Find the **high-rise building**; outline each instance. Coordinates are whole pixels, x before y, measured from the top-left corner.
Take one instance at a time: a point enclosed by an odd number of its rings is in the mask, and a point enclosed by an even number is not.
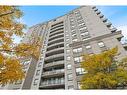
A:
[[[41,50],[39,60],[35,60],[34,58],[31,58],[30,64],[27,66],[26,77],[22,83],[22,84],[19,89],[80,89],[80,79],[82,75],[86,73],[87,72],[80,67],[80,63],[82,60],[82,56],[83,54],[87,54],[91,55],[93,54],[97,54],[112,48],[116,46],[118,46],[119,51],[119,55],[116,57],[118,60],[125,57],[127,54],[126,48],[124,48],[120,41],[123,36],[121,33],[121,31],[116,29],[100,11],[94,6],[82,6],[80,7],[75,9],[64,15],[57,18],[31,27],[28,34],[33,32],[36,33],[43,38],[43,46]],[[14,88],[14,85],[13,87],[10,88]]]

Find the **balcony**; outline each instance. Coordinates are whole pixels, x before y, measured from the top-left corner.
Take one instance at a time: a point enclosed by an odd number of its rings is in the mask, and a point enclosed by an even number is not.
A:
[[[51,27],[51,31],[52,30],[56,29],[62,26],[64,26],[62,22],[61,24],[56,25],[58,26]]]
[[[48,36],[51,37],[55,35],[63,33],[65,31],[61,30],[63,31],[58,31],[53,33]]]
[[[55,44],[53,44],[47,47],[50,48],[55,47],[55,46],[63,44],[64,46],[64,42],[63,41]]]
[[[117,29],[115,28],[111,28],[113,29],[110,29],[112,33],[117,31]]]
[[[97,6],[93,6],[92,9],[95,9],[96,7]]]
[[[108,22],[106,23],[107,27],[111,27],[112,23],[110,22]]]
[[[48,44],[49,47],[50,45],[62,42],[64,42],[64,37],[60,38],[59,38],[54,41],[53,41],[49,43]]]
[[[56,66],[64,65],[64,61],[55,61],[57,62],[53,62],[45,64],[44,65],[43,69],[44,68]]]
[[[64,37],[64,33],[60,33],[60,34],[55,35],[51,37],[49,37],[49,41],[50,41],[57,38]]]
[[[51,34],[55,32],[58,32],[60,30],[64,30],[64,27],[60,27],[56,29],[50,31],[50,35]]]
[[[52,77],[59,76],[63,76],[65,71],[63,70],[65,69],[58,69],[60,70],[56,70],[44,72],[42,73],[42,77]]]
[[[45,58],[45,61],[50,60],[54,60],[54,58],[64,57],[64,53],[60,53],[62,54],[58,54],[50,56]]]
[[[100,14],[99,17],[102,18],[105,16],[102,14]]]
[[[51,50],[46,52],[46,54],[53,53],[51,52],[56,52],[62,50],[64,50],[64,47],[59,47],[61,48],[55,48]]]
[[[96,8],[94,8],[95,13],[97,11],[99,10]]]
[[[39,87],[41,90],[41,88],[44,89],[54,89],[59,88],[57,89],[62,88],[64,88],[65,84],[64,79],[63,82],[48,83],[42,82]]]
[[[47,52],[49,52],[51,50],[64,47],[64,44],[58,44],[58,45],[48,48],[47,47]]]
[[[52,27],[52,28],[57,26],[58,25],[63,24],[63,21],[56,23],[50,26]]]
[[[102,18],[103,22],[105,22],[109,19],[106,18]]]
[[[96,11],[96,14],[99,15],[101,13],[98,9],[98,11]]]

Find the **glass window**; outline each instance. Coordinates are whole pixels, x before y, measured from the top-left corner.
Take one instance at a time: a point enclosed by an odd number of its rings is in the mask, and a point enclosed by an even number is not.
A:
[[[66,40],[67,41],[69,41],[68,37]]]
[[[69,44],[66,44],[66,46],[69,46]]]
[[[40,70],[37,70],[36,72],[36,76],[40,74]]]
[[[85,32],[80,34],[82,35],[80,36],[88,36],[89,34],[89,32]]]
[[[67,50],[67,53],[70,53],[70,50]]]
[[[39,62],[38,67],[41,67],[42,62]]]
[[[72,34],[72,37],[76,36],[76,34]]]
[[[67,37],[70,35],[66,34],[66,38]]]
[[[88,45],[84,47],[87,49],[91,49],[91,47],[92,46]]]
[[[71,69],[71,68],[72,67],[70,63],[68,66],[67,64],[67,68],[68,70]]]
[[[103,42],[98,42],[99,47],[104,47],[105,46]]]
[[[72,74],[68,74],[68,80],[72,80],[73,78]]]
[[[82,68],[76,68],[76,75],[80,75],[84,74],[84,69]]]
[[[82,48],[75,48],[77,49],[73,49],[74,54],[75,53],[80,52],[82,52]]]
[[[79,40],[77,39],[73,39],[74,40],[71,40],[75,42]]]
[[[67,60],[70,60],[72,58],[68,57],[67,56]]]
[[[85,38],[83,38],[83,41],[89,40],[91,38],[89,37]]]
[[[34,85],[37,85],[38,79],[35,79],[34,81]]]
[[[78,89],[81,89],[81,85],[80,82],[77,82]]]
[[[70,86],[68,86],[69,91],[70,90],[73,90],[74,88],[74,86],[72,85]]]
[[[76,62],[82,62],[83,60],[83,58],[81,57],[75,57],[74,60]]]

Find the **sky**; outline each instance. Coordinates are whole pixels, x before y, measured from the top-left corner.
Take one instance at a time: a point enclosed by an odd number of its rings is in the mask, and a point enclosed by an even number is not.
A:
[[[31,27],[31,26],[39,23],[43,23],[44,22],[55,18],[61,16],[78,7],[80,6],[49,6],[44,5],[40,6],[20,6],[20,9],[24,12],[24,16],[19,20],[24,23],[29,27]],[[126,37],[123,38],[123,42],[126,38],[127,40],[127,6],[97,6],[97,7],[104,15],[113,25],[114,26],[118,29],[122,30],[122,34]],[[17,40],[18,42],[18,39]]]

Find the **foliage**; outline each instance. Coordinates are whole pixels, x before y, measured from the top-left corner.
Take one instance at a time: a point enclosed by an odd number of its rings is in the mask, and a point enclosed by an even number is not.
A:
[[[125,58],[120,61],[116,61],[115,58],[117,54],[118,48],[116,47],[112,49],[111,49],[100,54],[95,54],[91,56],[89,55],[84,55],[84,60],[81,64],[81,67],[85,69],[88,73],[84,74],[81,80],[81,89],[115,89],[120,86],[124,88],[127,84],[127,68],[126,70],[127,62],[127,58]]]
[[[14,6],[0,6],[0,84],[4,84],[11,83],[15,82],[24,78],[24,73],[22,69],[21,58],[26,57],[33,57],[38,58],[39,54],[39,51],[41,46],[41,42],[40,38],[36,35],[31,34],[31,35],[28,42],[24,43],[23,42],[18,44],[14,42],[14,36],[17,36],[22,38],[25,34],[23,31],[24,28],[25,30],[25,25],[23,24],[19,21],[17,20],[20,19],[23,15],[23,14],[18,7]]]

